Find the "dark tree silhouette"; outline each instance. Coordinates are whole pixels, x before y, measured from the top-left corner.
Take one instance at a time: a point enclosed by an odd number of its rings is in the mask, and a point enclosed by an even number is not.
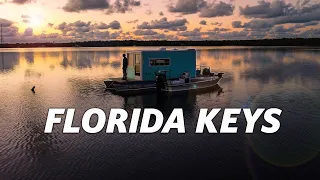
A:
[[[233,40],[211,41],[172,41],[162,40],[144,41],[126,40],[122,41],[118,40],[112,41],[87,41],[81,42],[59,43],[24,43],[8,44],[4,44],[0,45],[0,48],[14,48],[21,47],[19,48],[48,47],[115,47],[124,46],[122,47],[131,46],[320,46],[320,38],[292,38],[288,39],[287,38],[283,39],[272,39],[250,40]]]

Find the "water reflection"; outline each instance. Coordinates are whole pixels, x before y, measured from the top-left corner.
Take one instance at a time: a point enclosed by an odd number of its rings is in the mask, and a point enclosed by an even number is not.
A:
[[[43,73],[34,71],[31,69],[26,69],[25,72],[25,77],[30,77],[28,78],[33,77],[39,78],[43,75],[41,74]]]
[[[106,51],[106,52],[78,51],[73,51],[71,52],[62,52],[63,59],[61,63],[59,64],[65,68],[71,67],[72,68],[74,67],[80,69],[88,68],[92,68],[94,66],[101,66],[106,67],[104,66],[112,65],[112,67],[116,69],[120,67],[119,63],[121,59],[120,52],[110,52]]]
[[[10,71],[14,69],[19,63],[20,54],[15,52],[11,52],[7,53],[1,52],[1,54],[0,59],[1,57],[0,63],[1,61],[0,66],[0,73],[3,72]]]
[[[25,52],[24,55],[24,57],[29,64],[33,64],[34,62],[34,52]]]
[[[320,64],[319,64],[315,62],[293,62],[289,64],[284,64],[284,63],[280,61],[279,63],[270,65],[263,68],[253,68],[243,73],[242,76],[245,76],[246,79],[256,79],[262,82],[267,82],[271,80],[271,79],[277,81],[279,82],[277,83],[283,83],[289,79],[296,78],[310,78],[314,79],[318,78],[314,75],[320,72]]]
[[[123,100],[123,104],[122,108],[128,112],[130,118],[132,115],[132,113],[135,108],[143,108],[141,109],[149,108],[153,108],[157,109],[161,111],[164,117],[164,125],[166,121],[170,116],[174,108],[179,108],[183,109],[183,115],[184,115],[186,131],[192,132],[196,123],[199,113],[199,108],[210,108],[204,106],[201,101],[202,98],[210,99],[211,100],[215,100],[223,93],[223,89],[218,85],[213,88],[198,92],[190,93],[181,93],[173,95],[166,95],[153,93],[145,95],[124,97],[118,96]],[[142,117],[140,117],[141,122]],[[127,124],[129,127],[129,122]],[[172,131],[175,132],[175,130]]]
[[[31,177],[35,179],[69,179],[79,174],[89,178],[96,177],[108,178],[118,176],[124,167],[133,176],[145,173],[147,168],[150,174],[156,171],[164,174],[172,169],[184,173],[187,179],[191,172],[200,174],[207,171],[211,177],[218,179],[231,173],[225,169],[232,169],[236,174],[247,176],[249,166],[253,175],[258,178],[270,171],[286,173],[277,166],[291,166],[293,172],[303,174],[317,168],[319,145],[319,128],[320,66],[320,53],[319,49],[271,48],[197,47],[198,64],[209,65],[214,72],[224,72],[225,76],[217,87],[209,92],[160,97],[155,94],[131,97],[116,96],[106,91],[102,80],[111,77],[121,77],[121,56],[126,50],[149,49],[158,49],[158,47],[132,47],[128,48],[77,48],[9,49],[1,50],[0,63],[0,138],[0,163],[4,179],[18,179]],[[48,135],[43,134],[44,125],[48,109],[54,107],[77,108],[74,123],[75,127],[81,125],[81,119],[84,112],[90,108],[101,108],[108,114],[111,108],[122,108],[131,113],[134,108],[156,108],[162,111],[166,120],[174,108],[183,108],[187,133],[182,135],[173,132],[168,135],[157,134],[143,135],[102,134],[90,135],[83,133],[72,135],[62,135],[63,124],[55,126],[55,133]],[[258,134],[247,136],[241,133],[234,135],[205,134],[195,135],[194,132],[200,108],[272,107],[284,108],[281,131],[272,137]],[[239,129],[245,129],[245,120],[239,118]],[[29,90],[36,85],[35,95]],[[221,116],[214,123],[220,124]],[[244,159],[245,152],[247,159],[245,164]],[[213,168],[217,173],[211,174]]]

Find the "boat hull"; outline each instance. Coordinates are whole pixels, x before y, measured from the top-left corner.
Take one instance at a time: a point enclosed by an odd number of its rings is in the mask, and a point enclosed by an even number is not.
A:
[[[176,85],[169,85],[164,89],[162,89],[163,92],[172,94],[175,93],[192,92],[196,92],[209,89],[217,85],[221,78],[217,78],[219,79],[197,79],[197,81],[193,82],[180,84]]]
[[[217,85],[221,78],[217,78],[209,77],[207,78],[196,78],[191,80],[191,82],[187,83],[172,84],[166,85],[165,89],[161,89],[161,93],[166,94],[188,93],[207,91],[213,88]],[[114,94],[124,96],[132,96],[151,93],[160,93],[157,90],[156,83],[154,82],[131,82],[125,83],[111,82],[105,81],[106,87],[107,85],[107,90],[112,91]]]

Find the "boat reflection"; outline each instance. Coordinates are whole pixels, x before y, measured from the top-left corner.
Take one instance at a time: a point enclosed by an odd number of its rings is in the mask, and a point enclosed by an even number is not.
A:
[[[207,96],[214,96],[213,99],[220,95],[224,91],[218,84],[210,90],[203,91],[199,92],[189,93],[182,93],[170,96],[161,94],[148,94],[141,96],[137,96],[123,97],[123,105],[122,109],[126,110],[128,112],[128,116],[131,117],[132,113],[135,108],[141,108],[143,113],[143,109],[147,108],[151,108],[159,110],[163,114],[164,120],[167,120],[170,116],[174,108],[178,108],[183,110],[183,114],[185,119],[185,126],[187,131],[193,131],[193,128],[199,115],[199,109],[203,107],[201,103],[201,99],[205,98],[206,99],[211,98]],[[120,95],[116,97],[121,97]],[[141,117],[140,120],[141,122]]]
[[[119,96],[124,98],[124,106],[123,104],[124,109],[128,110],[129,111],[133,110],[135,104],[138,104],[142,106],[141,108],[155,108],[161,110],[166,110],[174,108],[187,108],[196,104],[197,98],[199,96],[209,94],[215,94],[216,96],[220,96],[223,92],[223,88],[218,84],[209,89],[205,89],[197,91],[188,91],[177,94],[171,94],[151,93],[139,96]]]

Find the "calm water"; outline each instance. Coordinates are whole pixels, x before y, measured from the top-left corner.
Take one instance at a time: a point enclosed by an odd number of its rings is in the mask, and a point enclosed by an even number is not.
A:
[[[135,48],[88,48],[12,49],[0,49],[0,179],[122,179],[126,178],[139,179],[162,179],[177,178],[181,179],[210,178],[230,178],[265,179],[277,178],[304,179],[308,176],[318,179],[320,162],[320,49],[312,48],[270,48],[230,47],[198,48],[198,63],[210,66],[214,72],[225,72],[225,78],[219,83],[222,90],[190,95],[184,95],[158,100],[152,95],[125,98],[113,95],[104,90],[103,80],[109,77],[121,77],[121,55],[127,50],[147,48],[139,47]],[[130,112],[136,107],[148,107],[161,109],[167,118],[175,107],[184,108],[186,134],[179,134],[175,131],[165,134],[107,134],[103,132],[96,134],[79,133],[71,135],[62,133],[63,125],[55,125],[53,134],[43,134],[48,108],[76,108],[74,125],[80,125],[83,113],[88,109],[98,107],[109,113],[111,108],[123,108]],[[237,124],[239,134],[194,134],[200,108],[232,108],[240,108],[249,107],[253,109],[259,107],[268,108],[275,107],[283,109],[280,131],[270,135],[259,133],[262,122],[258,121],[254,134],[244,134],[246,124],[243,114],[239,116]],[[222,115],[213,120],[219,131]],[[36,85],[35,95],[29,90]]]

